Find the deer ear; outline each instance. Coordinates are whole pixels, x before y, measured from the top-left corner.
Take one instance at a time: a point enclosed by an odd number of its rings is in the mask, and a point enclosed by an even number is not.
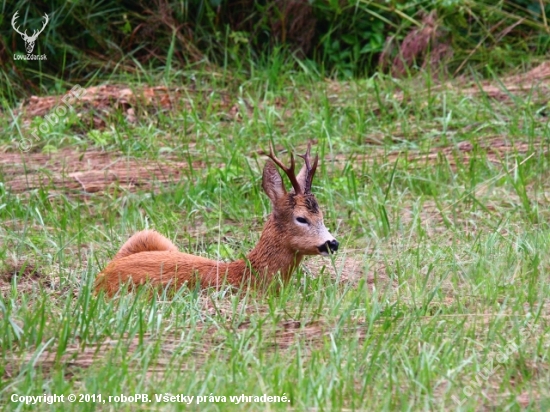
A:
[[[302,191],[305,191],[306,187],[306,181],[308,173],[306,165],[304,165],[297,176],[297,181],[302,189]]]
[[[286,190],[284,186],[282,178],[273,162],[267,160],[263,173],[262,186],[264,190],[274,205],[280,197],[282,197],[286,194]]]

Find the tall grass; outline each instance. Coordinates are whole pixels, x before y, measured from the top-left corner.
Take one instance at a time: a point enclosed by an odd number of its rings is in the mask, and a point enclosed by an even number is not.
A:
[[[0,402],[5,410],[187,408],[183,403],[156,401],[155,394],[202,396],[205,400],[188,408],[205,410],[311,410],[440,410],[521,409],[544,410],[548,404],[548,251],[548,120],[540,110],[546,103],[535,94],[521,93],[500,101],[462,87],[435,87],[429,76],[398,80],[380,75],[367,80],[323,81],[283,60],[280,66],[261,68],[251,77],[199,71],[163,72],[164,80],[195,79],[181,98],[182,108],[144,115],[131,123],[124,113],[107,113],[102,131],[81,120],[59,126],[56,139],[46,136],[32,150],[24,173],[31,182],[36,174],[46,177],[38,188],[27,192],[14,190],[10,163],[2,166],[0,192],[0,314]],[[312,257],[279,291],[181,290],[125,290],[113,299],[93,293],[94,278],[130,234],[145,228],[156,228],[187,252],[222,259],[239,258],[256,243],[271,205],[260,189],[264,158],[257,153],[272,141],[281,149],[300,151],[311,138],[321,158],[313,189],[325,214],[325,222],[343,246],[335,259]],[[178,164],[179,177],[167,183],[139,187],[115,183],[109,190],[92,193],[49,183],[47,177],[60,170],[56,159],[68,156],[76,166],[92,151],[107,151],[119,162]],[[11,401],[11,396],[45,394],[103,395],[102,401],[33,406]],[[3,116],[0,144],[13,151],[12,131],[16,124],[27,134],[25,119]],[[232,404],[230,396],[286,396],[290,402]],[[133,404],[114,397],[145,393],[152,402]],[[38,168],[32,158],[46,148],[50,158]],[[135,77],[127,77],[126,82],[141,88]]]

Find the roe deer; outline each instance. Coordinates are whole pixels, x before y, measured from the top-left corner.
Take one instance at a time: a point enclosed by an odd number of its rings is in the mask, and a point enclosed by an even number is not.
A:
[[[290,277],[305,255],[327,255],[338,250],[338,243],[324,225],[322,213],[311,190],[312,181],[318,162],[318,154],[311,165],[309,144],[305,155],[300,155],[304,160],[304,165],[296,177],[294,169],[294,157],[291,153],[290,167],[286,167],[275,155],[271,144],[269,157],[273,162],[268,160],[263,171],[262,187],[271,201],[273,210],[265,225],[258,244],[244,259],[226,263],[180,252],[169,240],[153,230],[144,230],[133,235],[122,247],[112,260],[98,276],[96,283],[96,290],[105,290],[107,294],[112,295],[125,283],[129,281],[136,285],[148,283],[156,285],[181,287],[186,281],[191,287],[198,281],[201,287],[218,286],[226,282],[237,287],[245,282],[267,284],[279,272],[284,282],[288,282]],[[284,171],[292,183],[293,191],[287,192],[275,164]]]

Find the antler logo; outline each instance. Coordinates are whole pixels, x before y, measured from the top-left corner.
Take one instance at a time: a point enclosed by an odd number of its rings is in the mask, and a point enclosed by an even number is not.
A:
[[[25,42],[25,46],[28,54],[31,54],[34,48],[35,43],[37,38],[39,34],[41,34],[44,29],[49,22],[49,18],[47,14],[44,15],[45,20],[43,24],[42,29],[38,31],[34,30],[33,36],[29,36],[24,32],[19,31],[19,27],[16,27],[16,21],[18,17],[18,10],[14,15],[12,19],[12,26],[17,33],[21,35],[22,38]]]

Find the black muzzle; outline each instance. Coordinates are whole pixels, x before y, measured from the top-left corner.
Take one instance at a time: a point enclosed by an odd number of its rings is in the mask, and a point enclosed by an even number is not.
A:
[[[330,241],[328,241],[318,248],[320,253],[325,253],[329,254],[337,252],[339,245],[338,241],[334,239]]]

